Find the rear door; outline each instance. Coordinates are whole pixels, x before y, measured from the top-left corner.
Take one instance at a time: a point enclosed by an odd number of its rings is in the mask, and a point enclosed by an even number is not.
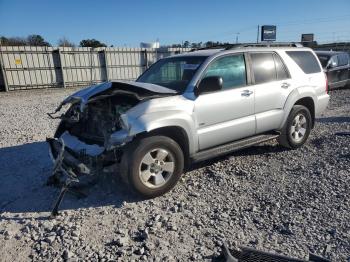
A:
[[[275,129],[279,127],[283,118],[283,107],[292,87],[292,83],[289,72],[278,54],[273,52],[255,52],[250,54],[250,61],[255,93],[255,111],[254,109],[256,120],[256,133],[261,133]]]
[[[339,75],[340,86],[342,86],[346,85],[347,81],[349,78],[349,56],[347,53],[343,53],[338,55],[338,69],[340,70]]]

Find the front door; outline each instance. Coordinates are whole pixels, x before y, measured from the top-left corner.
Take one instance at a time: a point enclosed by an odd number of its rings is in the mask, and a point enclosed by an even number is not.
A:
[[[331,57],[329,63],[329,68],[327,72],[327,76],[329,85],[331,88],[335,88],[339,87],[340,75],[341,71],[338,67],[338,59],[337,55],[335,55]]]
[[[247,83],[246,66],[244,54],[237,54],[233,55],[227,55],[217,58],[209,64],[202,78],[209,76],[218,76],[223,78],[223,90],[205,94],[201,94],[196,98],[194,112],[196,118],[199,149],[202,150],[232,141],[245,137],[251,136],[255,134],[254,99],[254,91]]]

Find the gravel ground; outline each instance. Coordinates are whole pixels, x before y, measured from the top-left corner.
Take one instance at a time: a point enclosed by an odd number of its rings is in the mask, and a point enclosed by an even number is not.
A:
[[[99,183],[88,189],[89,196],[81,200],[67,194],[61,207],[62,213],[55,219],[48,219],[49,212],[59,190],[44,185],[51,169],[45,138],[52,135],[58,122],[49,119],[46,114],[54,109],[62,99],[74,91],[57,89],[6,93],[0,93],[0,261],[63,261],[107,261],[112,260],[135,261],[164,261],[213,260],[219,256],[221,243],[225,240],[230,247],[249,246],[257,249],[306,259],[310,252],[338,261],[350,261],[350,136],[336,134],[337,132],[350,131],[350,90],[340,90],[331,92],[331,101],[326,112],[318,118],[316,126],[304,148],[292,151],[283,149],[275,141],[267,143],[198,165],[184,175],[174,190],[159,198],[143,201],[132,194],[122,185],[118,177],[102,176]]]

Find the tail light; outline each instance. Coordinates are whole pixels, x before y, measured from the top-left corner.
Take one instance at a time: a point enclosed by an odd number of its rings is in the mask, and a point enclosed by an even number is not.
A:
[[[329,91],[328,86],[328,78],[326,73],[324,73],[325,77],[325,84],[326,84],[325,88],[327,95]]]

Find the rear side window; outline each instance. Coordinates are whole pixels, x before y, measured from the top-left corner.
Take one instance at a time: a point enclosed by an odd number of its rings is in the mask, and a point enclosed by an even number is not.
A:
[[[274,54],[275,63],[277,76],[277,80],[282,80],[290,78],[289,74],[284,64],[281,59],[278,55]]]
[[[276,74],[274,58],[272,53],[251,53],[252,67],[253,72],[255,81],[255,84],[259,84],[274,81],[276,80]]]
[[[307,51],[287,51],[286,53],[291,57],[302,70],[305,74],[309,74],[321,72],[321,69],[318,62],[316,58],[311,52]]]

